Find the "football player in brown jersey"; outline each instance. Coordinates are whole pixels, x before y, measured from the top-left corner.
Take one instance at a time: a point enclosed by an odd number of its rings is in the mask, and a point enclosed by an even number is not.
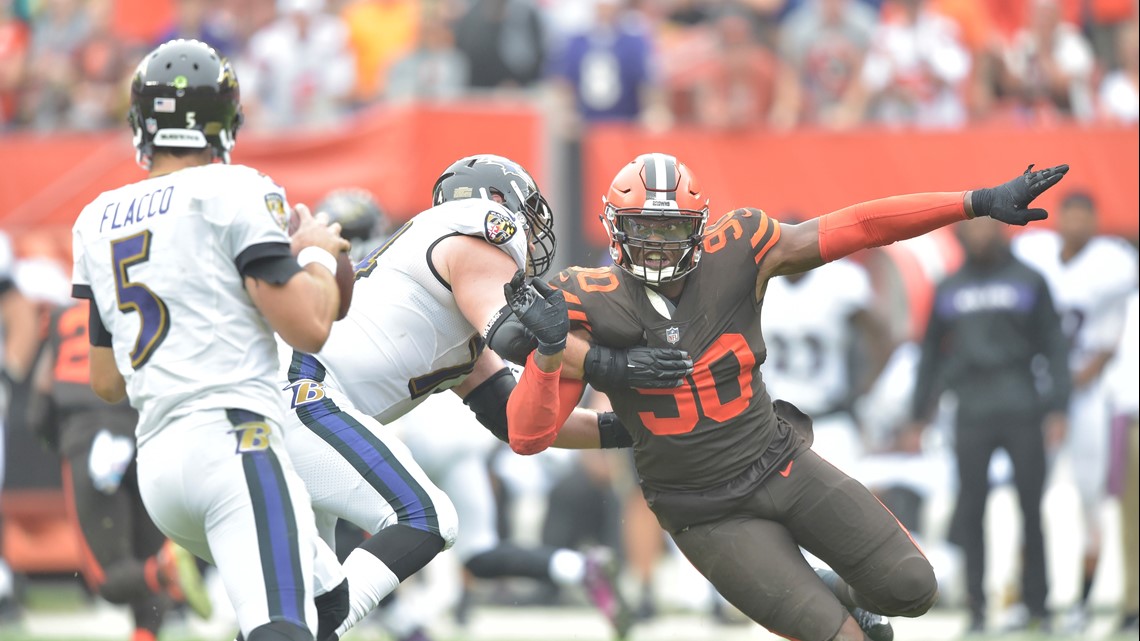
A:
[[[560,376],[564,354],[571,370],[575,356],[560,351],[558,314],[567,309],[570,331],[598,344],[618,348],[640,345],[681,348],[694,358],[694,368],[681,385],[673,388],[613,390],[609,399],[632,439],[644,494],[659,521],[693,565],[741,612],[775,633],[802,641],[857,640],[889,641],[894,635],[886,616],[922,616],[939,595],[933,568],[898,521],[866,488],[811,451],[811,420],[790,404],[769,398],[759,369],[766,356],[760,321],[766,283],[773,277],[806,271],[859,250],[910,238],[960,220],[984,215],[1018,226],[1048,216],[1044,209],[1028,209],[1031,201],[1065,176],[1066,165],[1026,173],[992,189],[897,196],[854,205],[796,225],[782,225],[757,208],[735,209],[706,228],[709,200],[691,171],[673,155],[654,153],[640,156],[619,171],[606,196],[602,220],[610,236],[614,266],[598,269],[570,268],[550,282],[557,288],[508,286],[507,298],[520,319],[540,340],[508,405],[509,437],[514,451],[531,454],[547,447],[583,389],[581,382]],[[799,551],[802,546],[835,570],[813,571]]]

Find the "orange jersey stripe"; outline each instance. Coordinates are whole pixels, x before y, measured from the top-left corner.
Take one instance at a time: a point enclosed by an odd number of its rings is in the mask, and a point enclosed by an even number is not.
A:
[[[755,261],[758,265],[771,248],[778,242],[780,235],[780,224],[766,215],[764,215],[760,226],[751,239],[753,247],[763,243],[756,252],[754,258]]]
[[[562,289],[563,294],[566,301],[570,304],[581,305],[581,299],[574,294],[564,289]]]

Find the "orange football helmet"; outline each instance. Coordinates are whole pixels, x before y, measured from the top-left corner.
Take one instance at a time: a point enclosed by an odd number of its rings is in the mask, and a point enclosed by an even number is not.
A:
[[[604,212],[600,217],[610,238],[610,252],[614,263],[650,286],[680,279],[696,267],[701,256],[701,245],[709,213],[708,198],[704,196],[693,173],[674,156],[662,153],[650,153],[639,156],[619,171],[603,199]]]

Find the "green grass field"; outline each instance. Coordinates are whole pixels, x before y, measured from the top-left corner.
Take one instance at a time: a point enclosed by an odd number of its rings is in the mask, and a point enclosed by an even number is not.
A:
[[[95,604],[74,580],[32,584],[25,593],[26,612],[19,624],[0,623],[0,641],[127,641],[130,636],[130,622],[125,610],[102,603]],[[550,608],[482,606],[475,608],[469,625],[459,629],[450,619],[431,628],[434,641],[609,641],[613,638],[608,626],[596,612],[588,608],[572,607]],[[627,641],[777,641],[781,639],[754,625],[717,625],[705,616],[688,612],[670,612],[633,630]],[[893,619],[896,641],[957,641],[964,637],[965,612],[951,609],[937,609],[918,619]],[[1140,641],[1137,635],[1111,635],[1114,618],[1110,612],[1100,612],[1088,633],[1078,636],[1070,636],[1018,633],[969,636],[969,641],[1058,641],[1066,639],[1097,641]],[[234,630],[224,622],[210,624],[174,616],[161,634],[160,641],[232,641]],[[393,641],[378,626],[365,624],[352,631],[344,641]]]

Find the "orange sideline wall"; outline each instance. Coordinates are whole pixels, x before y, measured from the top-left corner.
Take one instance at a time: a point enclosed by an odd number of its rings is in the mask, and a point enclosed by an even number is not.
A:
[[[712,201],[713,218],[737,206],[759,206],[777,218],[791,209],[813,216],[862,200],[908,192],[969,189],[1008,179],[1030,162],[1045,165],[1067,162],[1074,168],[1060,188],[1040,198],[1044,207],[1052,207],[1067,188],[1091,189],[1100,204],[1104,231],[1136,236],[1140,194],[1140,128],[1058,126],[1043,130],[997,127],[948,132],[873,130],[842,133],[811,131],[776,133],[761,131],[713,132],[682,128],[657,135],[632,127],[598,127],[583,140],[584,204],[579,223],[586,241],[601,247],[606,241],[597,217],[601,210],[601,197],[618,168],[639,153],[654,150],[674,152],[696,172]],[[530,169],[549,194],[556,189],[544,172],[543,125],[539,112],[522,103],[468,103],[448,106],[384,107],[366,111],[332,133],[276,134],[242,132],[233,162],[251,165],[270,175],[287,189],[291,201],[313,204],[332,188],[353,185],[372,190],[395,219],[406,218],[426,206],[434,178],[453,160],[472,153],[498,153],[516,159]],[[121,132],[58,135],[10,134],[0,138],[0,226],[19,238],[31,230],[50,230],[55,250],[68,255],[67,231],[77,212],[99,192],[140,178],[143,174],[135,165],[126,126]]]
[[[543,176],[540,117],[533,107],[497,102],[459,106],[380,108],[364,112],[333,132],[277,134],[240,131],[232,161],[258,168],[286,188],[290,201],[313,205],[332,188],[355,186],[369,189],[395,219],[407,218],[427,207],[433,182],[453,160],[475,153],[494,153],[510,157],[525,165],[540,181]],[[146,174],[135,164],[129,129],[125,125],[121,131],[92,134],[62,134],[49,136],[22,134],[0,136],[0,226],[18,238],[30,231],[48,229],[54,251],[69,257],[70,227],[79,210],[102,191],[144,178]]]
[[[784,134],[755,131],[723,133],[681,129],[660,135],[623,127],[596,128],[585,141],[583,152],[586,213],[583,217],[584,232],[591,244],[604,245],[607,241],[597,216],[602,212],[601,197],[622,165],[645,151],[663,151],[675,154],[695,172],[705,193],[710,195],[712,218],[741,206],[759,207],[776,218],[793,209],[811,218],[859,201],[899,194],[926,191],[953,191],[990,186],[1014,177],[1031,162],[1041,167],[1068,162],[1072,169],[1062,184],[1035,201],[1050,210],[1068,189],[1089,189],[1098,200],[1103,231],[1136,237],[1140,200],[1140,128],[1062,126],[1045,130],[998,128],[980,128],[951,132],[910,132],[875,130],[840,133],[806,131]]]

